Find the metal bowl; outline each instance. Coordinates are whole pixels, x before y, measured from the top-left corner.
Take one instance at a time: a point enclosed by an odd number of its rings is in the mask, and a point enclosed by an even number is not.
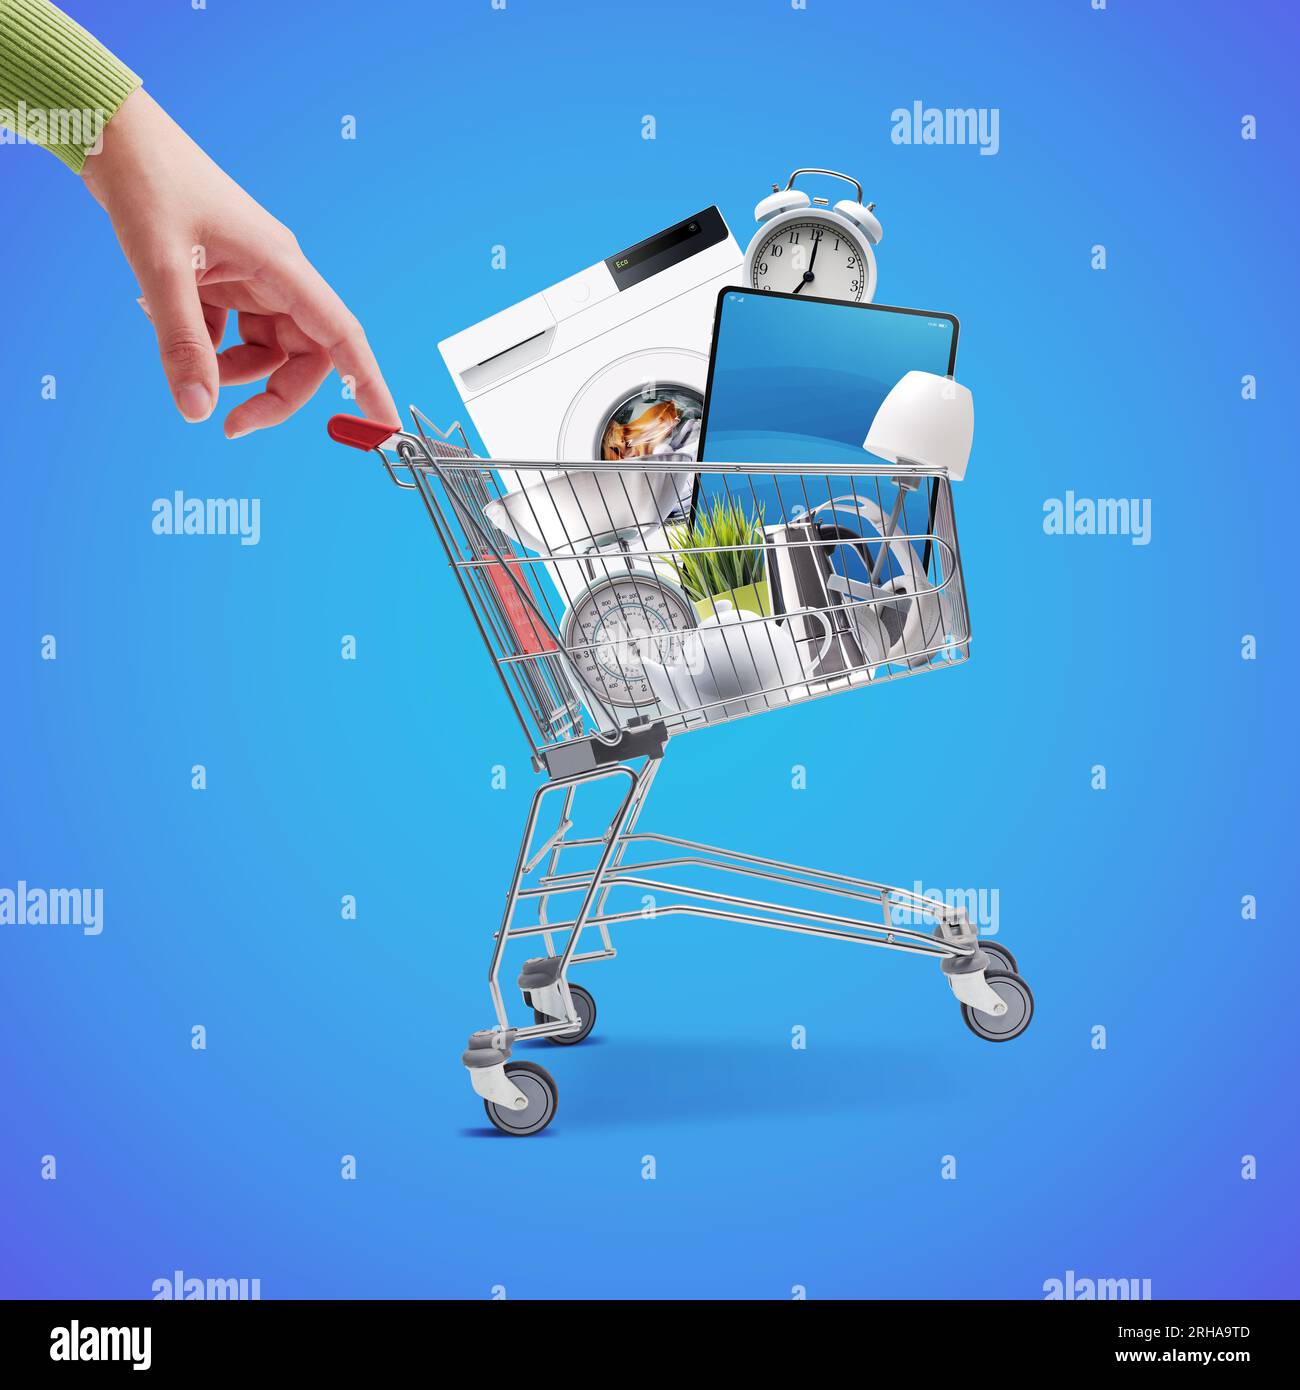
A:
[[[689,509],[694,472],[652,471],[634,473],[577,469],[548,473],[537,482],[505,493],[485,506],[486,516],[500,531],[535,553],[545,555],[576,553],[613,534],[658,527],[673,514]],[[693,463],[689,456],[669,455],[667,461]],[[663,464],[665,455],[653,460]]]

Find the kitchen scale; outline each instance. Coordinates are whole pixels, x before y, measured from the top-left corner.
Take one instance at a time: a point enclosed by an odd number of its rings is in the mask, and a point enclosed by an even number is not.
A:
[[[669,551],[662,527],[649,534],[639,527],[602,537],[581,553],[576,562],[586,582],[571,596],[561,627],[561,639],[574,672],[600,703],[615,709],[633,709],[648,719],[673,713],[659,703],[642,663],[642,655],[666,667],[679,667],[684,660],[684,635],[698,624],[695,609],[681,585],[645,557],[645,552]],[[567,562],[564,569],[572,571],[576,563]]]
[[[539,471],[535,481],[500,494],[484,507],[486,517],[506,535],[545,559],[545,567],[565,604],[558,635],[574,673],[592,698],[588,706],[602,731],[615,729],[625,722],[615,711],[634,710],[645,719],[674,712],[661,707],[641,662],[641,653],[662,665],[677,666],[682,659],[681,634],[697,625],[696,609],[679,582],[665,527],[688,514],[695,481],[693,454],[673,452],[648,458],[645,472],[567,469],[562,472]]]

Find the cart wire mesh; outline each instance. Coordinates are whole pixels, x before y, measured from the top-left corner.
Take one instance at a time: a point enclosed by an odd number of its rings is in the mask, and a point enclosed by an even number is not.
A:
[[[969,655],[970,630],[950,483],[945,474],[905,465],[696,462],[686,454],[558,464],[478,459],[458,425],[441,432],[414,408],[415,431],[393,434],[376,447],[394,483],[419,492],[534,756],[584,738],[616,747],[634,730],[661,725],[665,737],[959,663]]]

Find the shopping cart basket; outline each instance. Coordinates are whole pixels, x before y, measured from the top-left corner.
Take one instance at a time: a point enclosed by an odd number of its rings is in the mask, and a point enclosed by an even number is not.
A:
[[[558,1088],[546,1068],[511,1056],[521,1039],[573,1046],[590,1035],[597,1013],[592,994],[569,978],[572,967],[615,957],[611,928],[650,917],[699,916],[936,958],[974,1034],[999,1043],[1021,1035],[1031,1020],[1034,1000],[1009,950],[981,939],[966,910],[910,890],[637,829],[668,742],[677,736],[778,708],[958,664],[969,655],[969,626],[949,479],[943,472],[902,465],[698,464],[682,455],[563,464],[481,460],[473,455],[459,426],[442,433],[414,408],[411,432],[344,415],[330,421],[332,439],[378,453],[393,483],[419,493],[532,753],[533,768],[546,777],[532,798],[488,972],[496,1026],[472,1034],[461,1058],[493,1124],[509,1135],[537,1134],[555,1116]],[[526,960],[517,982],[533,1022],[512,1027],[500,981],[506,945],[540,938],[545,954]],[[578,795],[598,783],[613,784],[616,807],[596,833],[575,833]],[[799,901],[770,901],[695,883],[696,876],[721,885],[753,879]]]

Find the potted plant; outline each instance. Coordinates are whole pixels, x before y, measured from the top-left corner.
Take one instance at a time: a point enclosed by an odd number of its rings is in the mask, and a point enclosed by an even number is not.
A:
[[[738,501],[716,497],[708,507],[699,506],[691,523],[672,526],[667,532],[678,580],[702,620],[715,616],[717,599],[727,599],[737,609],[768,617],[772,612],[769,588],[765,573],[764,537],[761,513],[751,517]]]

